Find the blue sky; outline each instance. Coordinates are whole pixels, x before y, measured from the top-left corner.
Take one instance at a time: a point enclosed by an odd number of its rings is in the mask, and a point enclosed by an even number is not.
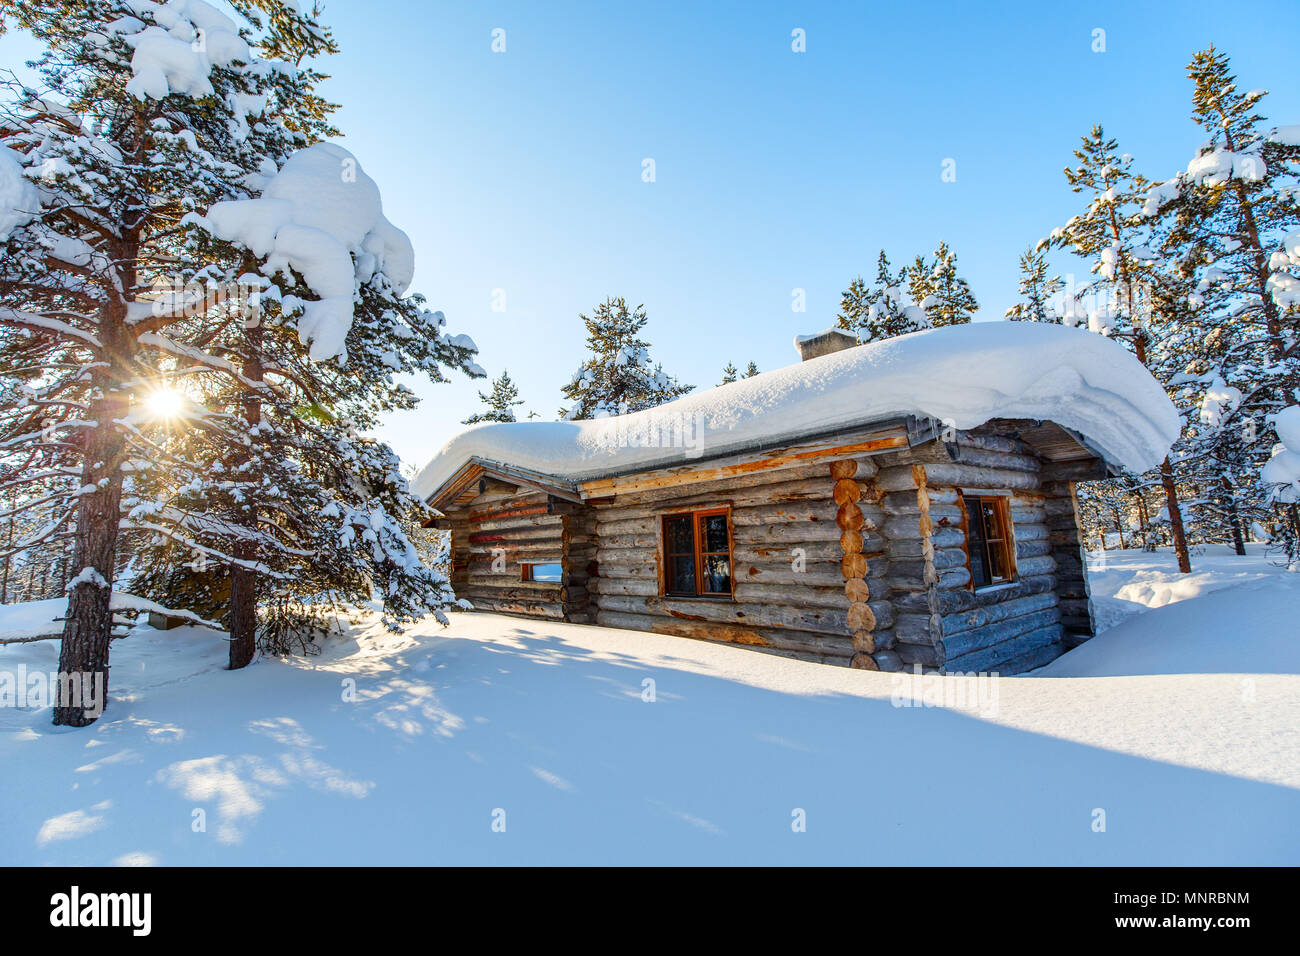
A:
[[[1015,301],[1018,253],[1078,210],[1061,172],[1080,136],[1099,121],[1149,177],[1164,178],[1186,163],[1202,139],[1191,122],[1186,62],[1211,41],[1230,54],[1243,87],[1270,89],[1263,108],[1276,123],[1300,123],[1294,40],[1300,19],[1294,2],[1255,2],[1247,18],[1223,3],[912,3],[779,4],[439,3],[329,0],[323,20],[334,29],[342,51],[323,65],[345,143],[382,187],[387,216],[412,237],[417,257],[416,288],[447,314],[449,329],[473,335],[490,376],[508,367],[529,407],[551,418],[561,403],[560,389],[583,356],[584,333],[577,315],[612,294],[646,305],[652,354],[671,373],[702,388],[716,384],[726,361],[769,369],[795,361],[792,336],[831,325],[842,289],[859,271],[870,275],[882,246],[897,265],[947,240],[981,304],[980,318],[996,319]],[[381,432],[407,461],[422,465],[479,405],[475,392],[488,386],[456,376],[451,384],[410,383],[425,400],[417,411],[393,416]],[[0,63],[29,52],[13,37],[0,39]],[[806,53],[790,50],[795,27],[806,31]],[[792,311],[794,289],[806,290],[806,312]],[[491,49],[495,28],[505,29],[506,52]],[[656,182],[642,182],[645,158],[655,160]],[[945,159],[955,160],[956,182],[940,178]],[[494,290],[504,290],[505,312],[492,311]],[[1097,28],[1105,30],[1105,52],[1092,52]]]

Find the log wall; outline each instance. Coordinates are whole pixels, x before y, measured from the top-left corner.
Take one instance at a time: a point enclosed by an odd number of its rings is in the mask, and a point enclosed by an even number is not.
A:
[[[882,461],[878,481],[889,518],[886,525],[893,570],[896,650],[904,664],[951,672],[993,671],[1012,675],[1043,665],[1063,653],[1068,626],[1080,639],[1092,635],[1092,621],[1077,527],[1073,483],[1057,465],[1046,465],[1035,451],[1017,438],[978,432],[959,434],[949,447],[936,443]],[[962,491],[1007,494],[1018,575],[1014,582],[977,591],[971,590]]]
[[[583,506],[552,498],[544,493],[494,483],[467,503],[447,510],[443,522],[452,532],[453,563],[453,587],[458,597],[469,599],[475,609],[589,623],[588,559],[594,550],[589,513]],[[559,563],[565,569],[560,582],[522,581],[522,563]]]
[[[887,627],[893,618],[885,583],[887,563],[878,526],[883,517],[871,480],[876,468],[871,456],[838,459],[854,463],[853,474],[832,475],[832,463],[822,460],[685,485],[646,488],[642,478],[636,490],[592,502],[596,528],[598,577],[591,582],[597,624],[741,644],[808,660],[848,665],[859,655],[854,636],[861,646],[874,627]],[[723,506],[731,508],[733,559],[733,599],[661,596],[660,520],[669,511]],[[872,666],[872,661],[859,658],[858,666]]]

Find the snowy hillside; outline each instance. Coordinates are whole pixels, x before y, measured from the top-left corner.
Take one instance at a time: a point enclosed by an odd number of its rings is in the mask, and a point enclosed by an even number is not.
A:
[[[0,709],[0,856],[13,863],[264,864],[299,863],[873,863],[1284,864],[1300,859],[1300,667],[1293,613],[1299,580],[1254,555],[1238,561],[1207,555],[1198,586],[1160,590],[1173,558],[1132,552],[1108,557],[1108,569],[1093,579],[1133,613],[1105,634],[1031,677],[1003,679],[965,707],[895,707],[896,699],[972,688],[959,678],[930,679],[913,689],[897,675],[840,669],[657,635],[478,614],[456,615],[446,631],[431,623],[398,638],[364,625],[306,663],[260,660],[244,672],[224,672],[225,644],[209,630],[187,627],[163,633],[143,627],[114,646],[112,706],[93,727],[72,731],[51,727],[47,710]],[[57,641],[0,648],[0,670],[51,669],[57,660]],[[0,627],[25,615],[22,607],[3,609]],[[1106,831],[1093,832],[1097,809],[1105,812]]]

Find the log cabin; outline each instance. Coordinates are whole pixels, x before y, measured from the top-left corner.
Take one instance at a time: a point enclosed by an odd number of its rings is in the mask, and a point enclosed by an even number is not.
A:
[[[937,329],[865,345],[836,330],[796,339],[802,362],[635,413],[582,422],[519,422],[477,426],[452,439],[416,477],[415,489],[439,514],[434,526],[450,532],[452,586],[477,610],[725,642],[805,660],[875,670],[1021,673],[1041,666],[1096,632],[1078,520],[1076,483],[1149,468],[1163,459],[1178,434],[1178,416],[1161,387],[1126,350],[1097,334],[1057,326],[996,322]]]

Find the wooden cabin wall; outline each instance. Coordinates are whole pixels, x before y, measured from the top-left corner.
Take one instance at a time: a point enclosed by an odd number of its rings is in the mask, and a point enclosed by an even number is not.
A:
[[[458,581],[453,574],[453,586],[458,597],[466,598],[479,610],[520,614],[557,620],[587,621],[586,563],[577,575],[571,569],[574,554],[583,555],[592,548],[583,506],[553,499],[543,492],[508,487],[495,483],[466,504],[447,510],[447,522],[453,533],[453,569],[462,563],[465,569]],[[566,570],[560,582],[522,582],[520,569],[523,562],[560,563]],[[499,554],[504,557],[504,565],[494,568],[494,561]]]
[[[1063,652],[1064,630],[1058,559],[1067,564],[1071,542],[1063,518],[1067,507],[1074,523],[1072,485],[1044,479],[1042,461],[1032,448],[1011,437],[960,432],[951,457],[940,443],[919,447],[883,463],[877,479],[890,518],[886,525],[893,567],[896,651],[905,664],[954,672],[993,671],[1012,675],[1043,665]],[[1017,581],[978,591],[971,591],[960,490],[1007,491],[1017,566]],[[1075,565],[1065,569],[1086,588],[1075,533]],[[1078,604],[1067,608],[1077,621]]]
[[[564,513],[564,551],[565,619],[577,623],[594,623],[594,609],[591,604],[590,585],[591,576],[596,566],[596,523],[592,508],[585,506],[564,502],[553,505]]]
[[[717,480],[641,490],[590,502],[595,517],[597,578],[589,582],[597,624],[747,645],[791,657],[844,665],[875,666],[861,657],[853,635],[865,633],[864,622],[886,630],[893,621],[885,582],[888,572],[883,540],[877,529],[883,518],[872,481],[876,466],[869,456],[853,458],[858,501],[850,502],[862,515],[851,544],[868,564],[847,569],[864,572],[855,585],[846,585],[845,534],[838,521],[841,515],[831,461],[790,465]],[[663,514],[676,510],[725,506],[731,507],[733,562],[733,599],[667,597],[660,594],[660,522]]]
[[[959,432],[954,443],[931,442],[912,448],[785,464],[698,482],[678,468],[632,475],[624,492],[617,478],[605,483],[613,492],[580,505],[493,480],[475,497],[448,508],[442,523],[452,531],[452,579],[457,594],[481,609],[740,644],[795,658],[872,669],[1018,673],[1042,665],[1093,633],[1093,620],[1077,518],[1075,480],[1096,477],[1097,459],[1051,463],[1005,428]],[[729,506],[733,563],[733,599],[662,596],[660,519],[669,512]],[[962,489],[1007,493],[1018,573],[1016,582],[975,592],[970,589]],[[565,569],[561,583],[521,582],[520,561],[559,562]],[[494,548],[505,549],[505,571],[493,571]]]
[[[1095,617],[1086,570],[1085,536],[1080,526],[1076,484],[1078,480],[1094,480],[1106,476],[1098,461],[1094,459],[1083,462],[1046,463],[1042,471],[1042,486],[1053,557],[1056,563],[1057,587],[1067,650],[1095,636]]]

